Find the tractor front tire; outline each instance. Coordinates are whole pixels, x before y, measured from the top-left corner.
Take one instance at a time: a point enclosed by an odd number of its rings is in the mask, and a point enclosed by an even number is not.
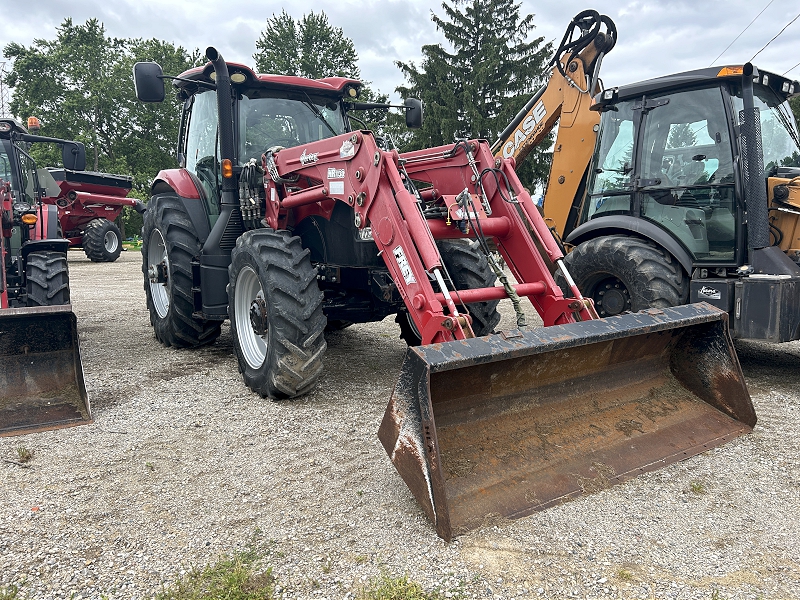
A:
[[[49,251],[31,252],[26,258],[26,284],[27,300],[26,305],[29,307],[66,305],[70,304],[70,294],[67,258],[64,253]]]
[[[323,295],[318,286],[316,278],[317,273],[310,261],[310,251],[302,247],[300,238],[291,236],[288,232],[269,229],[260,229],[240,235],[232,252],[228,284],[229,315],[239,369],[247,386],[260,395],[278,400],[296,397],[312,390],[321,374],[326,343],[324,336],[326,321],[322,308]]]
[[[583,295],[593,300],[600,317],[614,316],[626,311],[636,312],[649,308],[667,308],[687,303],[689,294],[689,282],[682,267],[670,253],[650,241],[630,236],[617,235],[600,237],[581,243],[566,256],[564,262],[570,274]],[[560,271],[556,279],[563,289],[567,286]]]
[[[489,265],[486,257],[480,250],[478,243],[467,240],[442,240],[437,243],[444,265],[458,290],[492,287],[496,282],[496,276]],[[490,334],[502,318],[497,308],[499,300],[467,304],[467,309],[472,319],[472,328],[476,336],[484,336]],[[418,346],[421,342],[419,333],[411,321],[408,311],[398,313],[395,320],[401,328],[400,336],[410,346]],[[457,293],[453,293],[453,298],[459,308]]]
[[[192,223],[179,198],[167,194],[152,198],[144,217],[142,255],[145,294],[151,321],[157,340],[167,347],[185,348],[202,346],[214,342],[220,334],[221,321],[194,318],[193,281],[191,260],[200,254],[201,245]]]
[[[92,262],[115,262],[119,256],[122,249],[122,237],[120,231],[116,225],[107,219],[100,218],[92,220],[83,232],[82,243],[86,255]]]

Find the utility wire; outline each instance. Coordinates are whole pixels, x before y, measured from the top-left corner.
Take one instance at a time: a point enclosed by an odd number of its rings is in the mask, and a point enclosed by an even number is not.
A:
[[[747,26],[720,54],[711,62],[709,66],[711,66],[739,39],[760,16],[775,0],[770,0],[770,1]]]
[[[800,12],[797,16],[784,26],[782,30],[775,36],[763,47],[749,60],[752,62],[756,56],[762,52],[765,49],[778,37],[793,23],[800,17]]]
[[[799,66],[800,66],[800,62],[795,65],[782,74],[782,75],[786,76],[785,75],[792,71]]]

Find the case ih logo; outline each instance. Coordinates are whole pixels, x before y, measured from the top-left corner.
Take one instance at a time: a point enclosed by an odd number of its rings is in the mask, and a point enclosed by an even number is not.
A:
[[[329,167],[327,171],[327,179],[343,179],[345,176],[345,169],[338,169]]]
[[[541,100],[536,106],[531,114],[527,116],[514,133],[513,140],[508,141],[503,147],[503,158],[511,158],[523,144],[527,138],[534,130],[538,124],[542,122],[547,113],[546,108]]]
[[[318,162],[318,153],[309,153],[307,154],[305,148],[299,159],[302,165],[306,165]]]

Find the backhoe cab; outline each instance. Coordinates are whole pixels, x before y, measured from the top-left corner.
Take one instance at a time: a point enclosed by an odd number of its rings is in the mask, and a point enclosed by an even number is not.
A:
[[[156,338],[167,346],[192,347],[214,342],[227,316],[243,380],[255,393],[278,400],[310,392],[321,375],[326,332],[395,315],[409,348],[378,434],[392,462],[444,539],[479,526],[491,515],[519,517],[562,500],[703,451],[751,429],[756,419],[721,311],[705,304],[599,320],[592,304],[572,285],[567,299],[551,275],[556,270],[568,277],[561,252],[513,169],[513,160],[494,157],[486,140],[470,140],[402,154],[380,142],[372,132],[352,128],[350,110],[376,106],[356,102],[359,82],[343,78],[308,79],[258,74],[241,65],[225,63],[215,48],[207,49],[208,64],[172,79],[184,107],[178,150],[180,168],[161,171],[155,179],[143,227],[143,274],[148,307]],[[139,98],[150,102],[164,97],[160,67],[139,63],[134,71]],[[513,303],[519,329],[496,334],[499,300]],[[529,300],[547,327],[542,331],[524,331],[523,297]],[[409,125],[421,122],[418,101],[403,104]],[[494,248],[506,262],[516,282],[498,265]]]
[[[800,84],[749,65],[701,69],[607,90],[597,98],[595,109],[602,114],[595,155],[589,170],[585,195],[570,203],[578,217],[572,228],[567,221],[562,231],[565,242],[575,247],[567,261],[583,292],[594,299],[600,314],[607,315],[654,306],[675,306],[683,303],[706,301],[729,313],[733,337],[783,342],[800,338],[800,211],[800,136],[787,100],[800,92]]]
[[[553,59],[552,76],[493,144],[494,155],[520,161],[558,125],[550,174],[544,195],[543,216],[560,246],[571,251],[564,260],[582,293],[591,299],[602,317],[705,300],[728,313],[734,337],[782,342],[800,338],[800,220],[800,137],[787,100],[800,92],[800,83],[747,65],[712,67],[603,90],[599,77],[600,61],[615,45],[616,29],[611,19],[588,9],[574,17]],[[568,279],[556,275],[566,292]]]

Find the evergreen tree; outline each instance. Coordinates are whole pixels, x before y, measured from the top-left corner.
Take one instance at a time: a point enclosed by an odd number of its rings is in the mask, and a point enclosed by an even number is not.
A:
[[[541,37],[532,37],[534,15],[520,16],[520,3],[513,0],[453,0],[452,4],[443,3],[444,17],[432,15],[432,19],[447,40],[449,50],[440,44],[423,46],[421,64],[396,62],[409,84],[396,89],[401,95],[421,97],[425,105],[426,121],[410,142],[409,149],[451,143],[458,137],[483,138],[494,141],[543,81],[545,65],[552,52],[552,46]],[[529,155],[525,164],[519,166],[520,177],[528,185],[546,180],[549,167],[549,157],[545,152],[548,148],[540,147]]]
[[[697,140],[695,131],[692,128],[692,124],[686,123],[681,123],[677,124],[673,124],[670,129],[666,145],[667,149],[691,147],[697,145]]]

